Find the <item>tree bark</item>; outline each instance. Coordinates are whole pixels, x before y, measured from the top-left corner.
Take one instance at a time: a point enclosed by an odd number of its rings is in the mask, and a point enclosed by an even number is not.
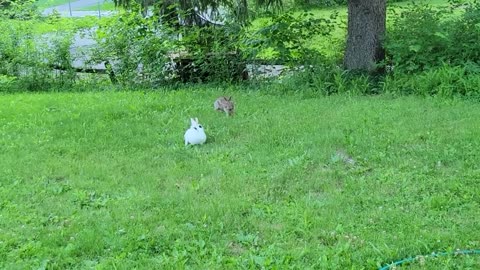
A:
[[[386,0],[348,0],[348,20],[347,41],[344,62],[344,67],[348,70],[366,71],[372,73],[380,71],[375,64],[385,59],[385,53],[382,44],[386,31]]]

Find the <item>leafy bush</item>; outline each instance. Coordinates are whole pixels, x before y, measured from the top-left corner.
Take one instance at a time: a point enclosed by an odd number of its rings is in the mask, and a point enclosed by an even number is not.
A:
[[[44,69],[43,64],[40,60],[42,57],[37,49],[36,42],[33,38],[33,33],[31,32],[30,23],[1,23],[2,32],[0,34],[0,74],[17,79],[17,82],[22,83],[30,80],[32,84],[48,77],[48,74],[43,74]]]
[[[244,36],[244,28],[237,24],[232,23],[221,26],[216,26],[212,25],[200,27],[195,26],[184,28],[183,37],[177,44],[177,48],[183,48],[189,56],[185,59],[190,59],[190,66],[181,73],[189,73],[190,78],[183,78],[183,81],[214,81],[231,82],[240,80],[245,77],[246,67],[246,57],[242,43]]]
[[[477,72],[480,64],[480,18],[480,3],[472,3],[467,5],[466,10],[461,10],[461,6],[453,4],[449,7],[434,8],[430,6],[414,4],[410,5],[397,16],[393,16],[393,23],[388,35],[385,45],[388,57],[397,72],[414,73],[440,67],[446,64],[453,66],[463,66],[468,68],[470,72]],[[461,12],[460,16],[452,16],[453,12]]]
[[[124,85],[134,84],[153,85],[163,82],[168,76],[166,66],[169,61],[167,53],[172,46],[171,37],[162,29],[158,23],[158,17],[151,17],[145,18],[137,12],[126,12],[110,18],[101,24],[95,36],[99,45],[99,47],[95,54],[94,61],[101,62],[110,62],[117,81]]]
[[[480,2],[474,2],[466,5],[465,11],[460,19],[456,21],[452,28],[451,39],[452,40],[451,53],[459,61],[464,61],[467,63],[473,63],[476,65],[480,65]]]
[[[0,33],[0,75],[9,79],[0,81],[0,84],[4,87],[11,88],[15,86],[17,88],[30,91],[36,91],[48,89],[54,84],[61,86],[67,86],[72,84],[75,79],[75,74],[72,70],[70,64],[72,60],[69,49],[72,41],[72,32],[66,31],[60,31],[52,34],[44,35],[37,35],[33,26],[37,21],[26,21],[22,22],[10,21],[0,22],[0,28],[3,30]],[[56,73],[53,68],[57,68]]]
[[[320,54],[316,50],[309,47],[308,42],[312,37],[320,35],[325,36],[330,35],[335,28],[336,24],[337,13],[333,13],[329,18],[316,18],[310,13],[306,12],[296,15],[292,12],[288,12],[278,15],[273,15],[271,22],[260,29],[246,40],[246,46],[250,48],[250,58],[256,58],[268,51],[269,55],[268,58],[273,58],[278,63],[284,64],[303,63],[307,62],[315,56]]]
[[[112,68],[118,81],[125,85],[129,84],[149,86],[155,86],[179,81],[188,82],[211,81],[229,81],[241,79],[244,69],[244,61],[240,48],[240,41],[244,30],[237,24],[228,24],[224,26],[184,26],[178,30],[165,24],[161,25],[157,16],[145,17],[134,11],[121,14],[102,25],[97,33],[97,37],[100,47],[95,56],[98,62],[109,60],[112,64]]]
[[[19,19],[25,20],[34,18],[39,16],[38,8],[35,4],[36,0],[24,0],[20,1],[10,0],[0,0],[0,18]]]

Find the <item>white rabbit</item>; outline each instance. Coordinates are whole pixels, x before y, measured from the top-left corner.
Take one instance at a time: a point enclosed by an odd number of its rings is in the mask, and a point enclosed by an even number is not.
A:
[[[192,145],[205,143],[205,142],[207,138],[204,130],[202,126],[203,125],[199,125],[198,118],[191,118],[191,126],[185,133],[184,137],[185,141],[185,145],[192,144]]]

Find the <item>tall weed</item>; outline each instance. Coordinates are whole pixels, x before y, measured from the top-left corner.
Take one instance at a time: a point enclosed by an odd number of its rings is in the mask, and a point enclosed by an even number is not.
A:
[[[303,67],[285,74],[281,80],[272,84],[276,86],[276,90],[280,93],[300,93],[307,97],[332,95],[335,94],[360,95],[369,94],[378,94],[379,91],[376,86],[375,78],[360,74],[354,74],[344,70],[342,67],[334,64],[324,64],[317,62],[317,63]]]
[[[410,95],[412,94],[426,96],[437,96],[450,98],[456,96],[463,96],[478,99],[480,96],[480,76],[477,74],[472,74],[467,68],[459,66],[453,67],[444,64],[443,66],[413,75],[402,73],[397,73],[393,76],[391,75],[386,77],[384,91],[398,95]]]

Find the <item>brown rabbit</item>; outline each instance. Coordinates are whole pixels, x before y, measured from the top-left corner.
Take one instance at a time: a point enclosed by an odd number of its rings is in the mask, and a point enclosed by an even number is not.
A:
[[[217,98],[214,103],[214,109],[216,110],[225,112],[227,115],[228,116],[233,115],[234,111],[234,103],[231,101],[232,97],[222,97],[224,96]]]

